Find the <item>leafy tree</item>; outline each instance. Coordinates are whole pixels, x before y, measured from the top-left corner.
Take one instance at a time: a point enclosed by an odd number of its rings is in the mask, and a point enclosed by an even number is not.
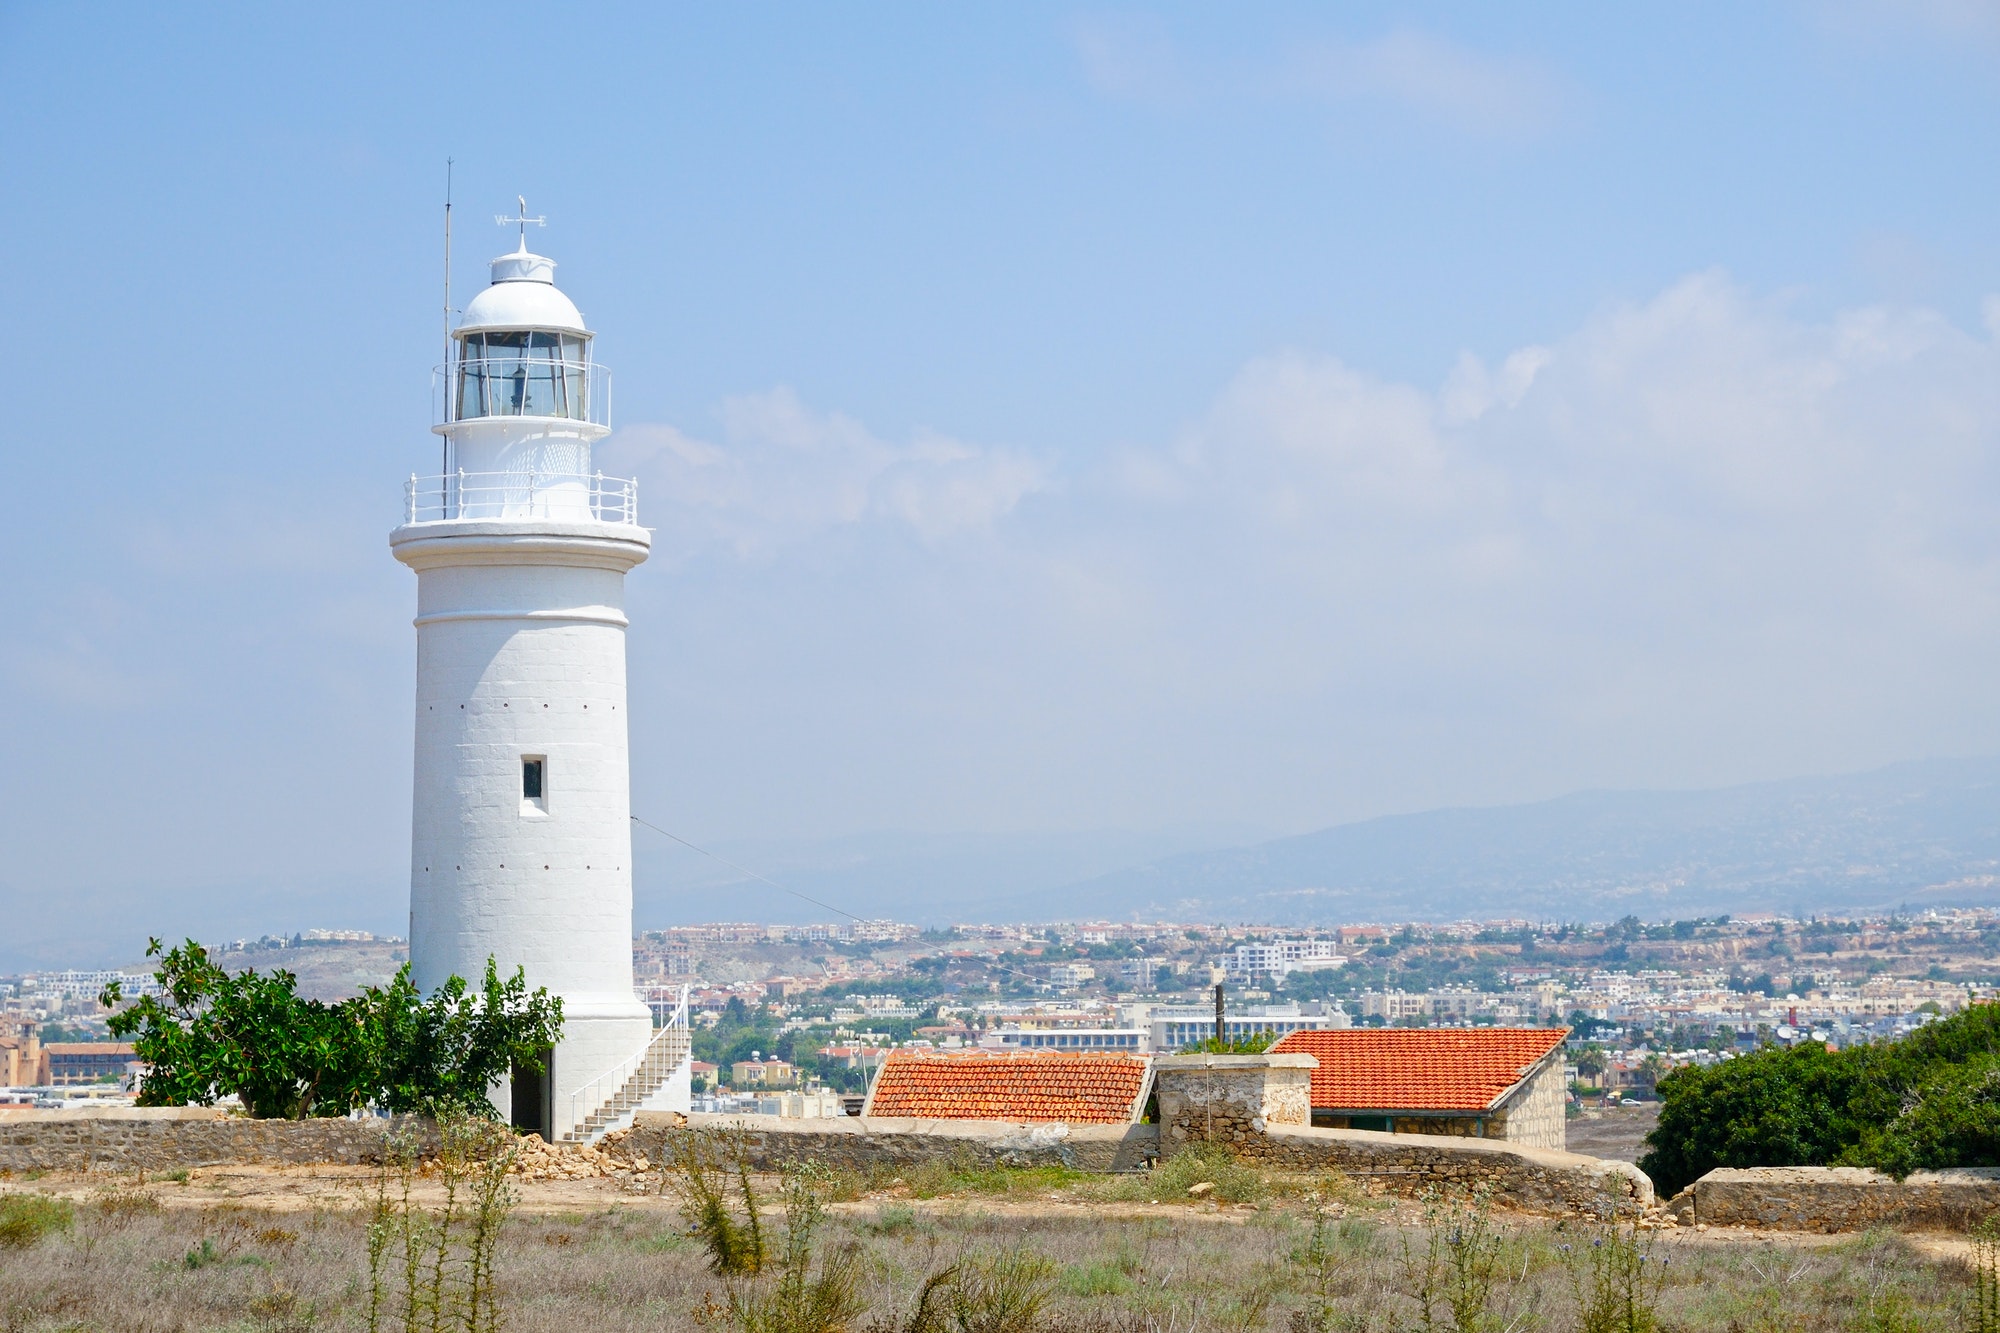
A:
[[[163,994],[145,997],[107,1023],[115,1037],[135,1037],[136,1054],[148,1064],[138,1099],[140,1106],[209,1105],[223,1095],[237,1094],[253,1117],[299,1119],[315,1114],[342,1115],[365,1098],[369,1061],[367,1035],[352,1003],[330,1004],[297,996],[295,976],[287,971],[230,973],[214,963],[205,949],[191,940],[168,952],[153,938],[147,952],[162,959],[156,974]],[[123,997],[115,980],[100,994],[100,1003],[115,1007]]]
[[[300,997],[289,971],[230,973],[193,940],[168,951],[154,938],[147,955],[157,958],[161,996],[145,996],[108,1022],[113,1036],[133,1038],[137,1056],[148,1065],[137,1100],[144,1106],[209,1105],[222,1096],[237,1095],[254,1118],[299,1118],[340,1115],[369,1103],[396,1112],[492,1114],[486,1090],[516,1065],[540,1069],[544,1053],[561,1035],[561,1001],[540,988],[529,994],[521,970],[503,984],[491,958],[478,994],[456,976],[426,999],[415,989],[406,963],[386,988],[367,987],[357,996],[331,1003]],[[99,997],[107,1007],[123,1002],[115,981]]]
[[[1703,1068],[1689,1065],[1664,1076],[1656,1088],[1664,1103],[1657,1126],[1647,1138],[1651,1149],[1638,1163],[1663,1194],[1672,1194],[1715,1167],[1828,1164],[1855,1137],[1844,1112],[1854,1093],[1850,1071],[1822,1045],[1809,1043],[1788,1049],[1776,1048]]]
[[[372,1100],[386,1111],[433,1113],[446,1108],[487,1115],[489,1088],[517,1066],[541,1071],[545,1052],[560,1038],[563,1002],[540,987],[530,994],[521,967],[503,983],[490,955],[477,995],[463,978],[453,975],[428,998],[422,997],[410,977],[410,964],[404,963],[387,988],[366,987],[353,1002],[360,1010],[373,1065]]]
[[[1867,1165],[1901,1176],[1915,1169],[2000,1165],[2000,1006],[1978,1005],[1919,1029],[1900,1041],[1833,1052],[1812,1041],[1788,1049],[1772,1047],[1711,1066],[1681,1068],[1661,1079],[1662,1116],[1648,1140],[1651,1150],[1639,1163],[1663,1192],[1674,1192],[1714,1168],[1772,1165]]]

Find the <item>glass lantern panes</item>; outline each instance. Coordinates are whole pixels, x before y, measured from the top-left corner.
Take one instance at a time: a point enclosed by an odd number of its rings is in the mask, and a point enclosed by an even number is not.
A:
[[[580,335],[526,330],[469,333],[461,336],[456,419],[501,416],[553,417],[588,420],[588,339]]]

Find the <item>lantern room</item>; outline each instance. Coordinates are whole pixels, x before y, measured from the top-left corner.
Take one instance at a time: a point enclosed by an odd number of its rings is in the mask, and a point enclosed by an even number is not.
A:
[[[453,335],[452,358],[437,377],[442,391],[433,429],[446,440],[440,477],[412,480],[411,518],[584,518],[617,522],[636,522],[629,482],[611,486],[594,472],[591,446],[609,432],[609,373],[591,360],[592,336],[575,304],[554,285],[555,261],[527,251],[525,232],[518,250],[491,261],[492,282],[469,302]]]
[[[606,415],[601,386],[593,382],[604,377],[590,362],[591,337],[576,306],[553,284],[554,261],[527,251],[524,238],[518,251],[492,261],[492,283],[470,302],[454,335],[455,364],[451,369],[445,423],[500,417],[552,418],[603,424]]]

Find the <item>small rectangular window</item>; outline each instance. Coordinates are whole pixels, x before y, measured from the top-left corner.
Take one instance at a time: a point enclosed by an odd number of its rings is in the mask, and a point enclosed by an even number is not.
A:
[[[547,791],[546,760],[545,756],[524,756],[522,760],[522,813],[547,813]]]

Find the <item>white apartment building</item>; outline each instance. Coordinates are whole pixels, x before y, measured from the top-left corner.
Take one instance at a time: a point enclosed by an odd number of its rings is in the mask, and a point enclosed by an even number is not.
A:
[[[1363,1018],[1380,1018],[1391,1024],[1407,1019],[1441,1019],[1449,1021],[1469,1021],[1475,1018],[1489,1018],[1499,1023],[1534,1024],[1562,1011],[1563,996],[1553,985],[1545,985],[1509,992],[1485,992],[1462,988],[1444,988],[1427,992],[1381,991],[1363,992],[1360,998]]]
[[[1147,1030],[1135,1028],[1080,1028],[1055,1030],[1027,1028],[1006,1028],[990,1031],[983,1035],[978,1044],[983,1049],[1004,1051],[1051,1050],[1075,1052],[1116,1051],[1140,1053],[1150,1050]]]
[[[1270,939],[1237,945],[1225,967],[1231,981],[1246,983],[1264,978],[1281,979],[1293,971],[1341,967],[1348,960],[1340,954],[1338,940],[1314,939]]]
[[[1289,1004],[1225,1008],[1224,1035],[1231,1042],[1266,1032],[1278,1038],[1300,1029],[1337,1029],[1351,1027],[1351,1019],[1338,1005],[1315,1003],[1309,1005]],[[1213,1006],[1177,1006],[1156,1005],[1144,1007],[1150,1050],[1170,1053],[1215,1036],[1215,1016]],[[1127,1008],[1128,1023],[1139,1007]]]

